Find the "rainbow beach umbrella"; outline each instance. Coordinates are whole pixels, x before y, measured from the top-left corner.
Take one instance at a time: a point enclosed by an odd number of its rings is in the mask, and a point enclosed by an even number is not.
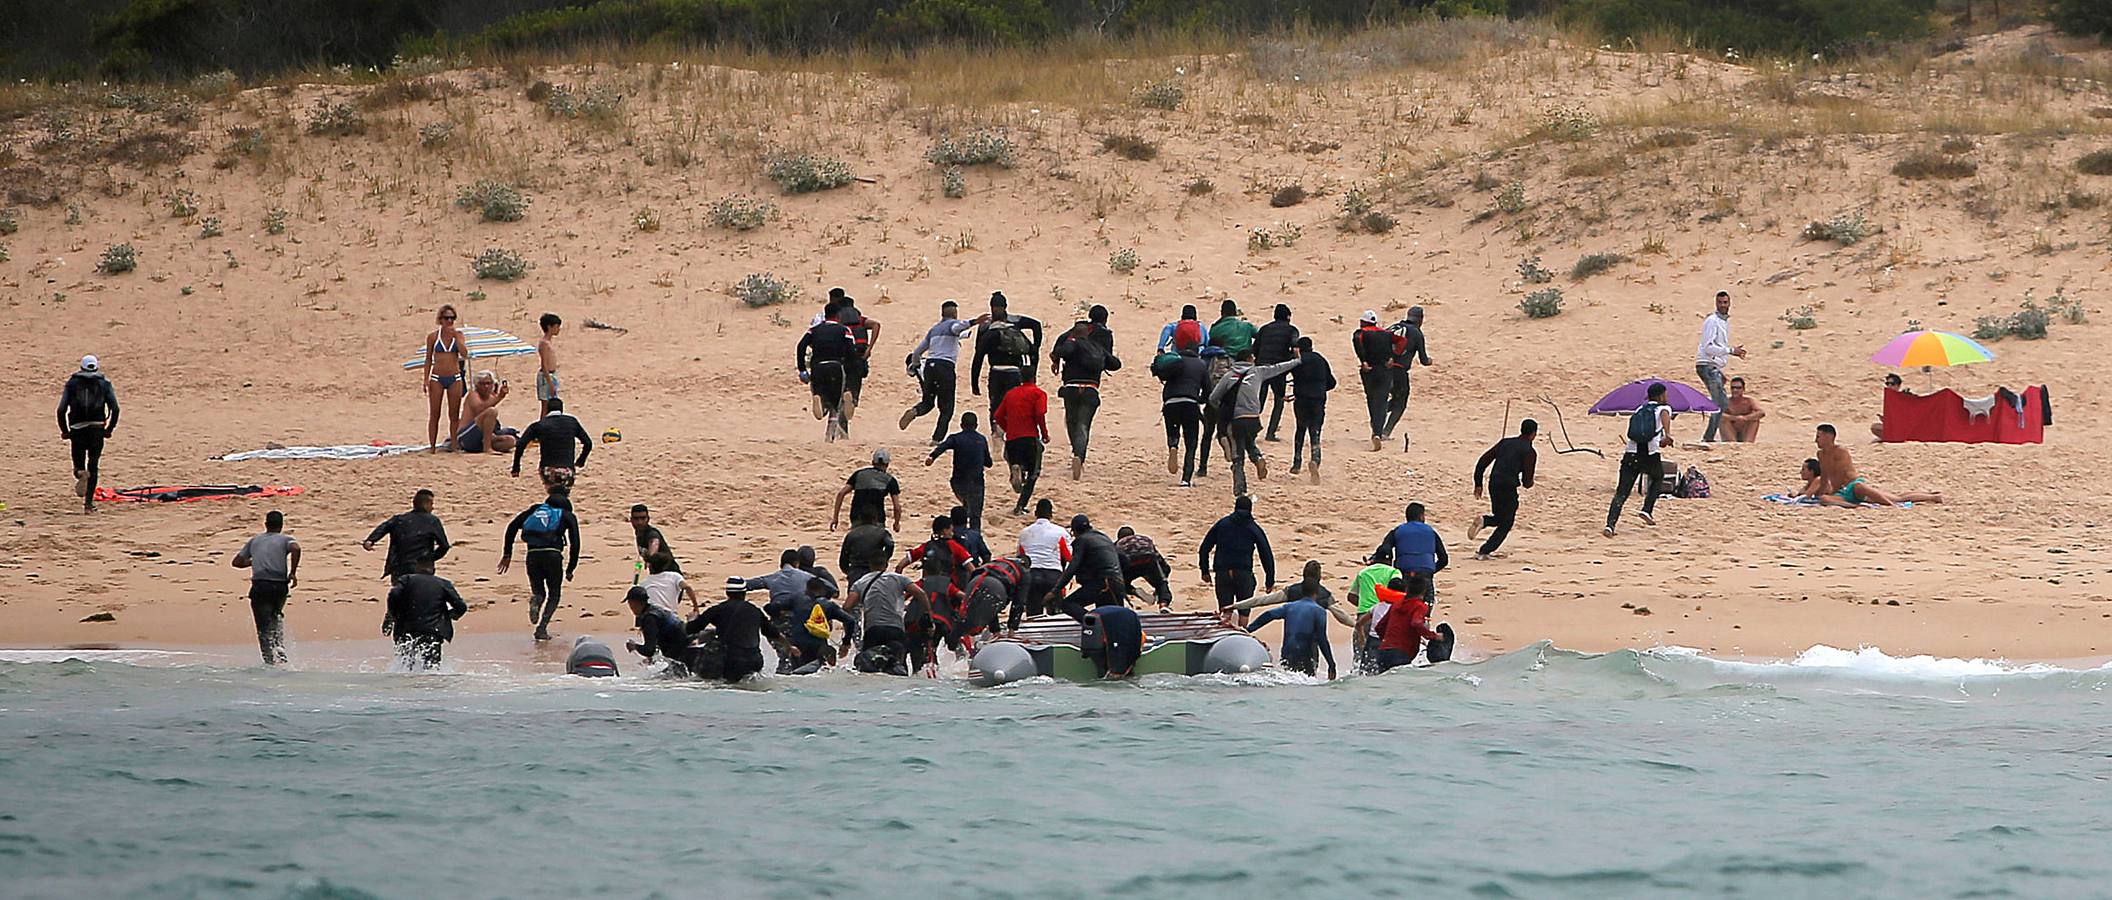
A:
[[[1953,333],[1932,331],[1912,331],[1900,335],[1889,342],[1869,359],[1874,363],[1895,367],[1945,367],[1990,362],[1994,359],[1993,353],[1981,344],[1967,337]]]

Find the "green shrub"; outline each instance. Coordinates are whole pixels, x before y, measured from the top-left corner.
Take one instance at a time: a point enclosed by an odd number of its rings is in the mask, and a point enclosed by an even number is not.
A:
[[[166,204],[172,218],[185,219],[194,216],[198,213],[199,198],[195,193],[186,189],[181,189],[168,196]]]
[[[222,236],[224,232],[222,220],[216,216],[210,216],[201,220],[200,239],[207,239]]]
[[[731,293],[751,309],[784,304],[794,298],[799,291],[796,287],[772,274],[756,273],[747,276],[731,288]]]
[[[1278,223],[1273,226],[1261,226],[1250,229],[1248,245],[1250,252],[1259,252],[1271,249],[1292,247],[1302,236],[1302,228],[1294,223]]]
[[[108,246],[102,255],[98,263],[96,271],[108,275],[130,272],[135,270],[137,261],[135,249],[128,243],[121,243]]]
[[[19,230],[19,211],[15,208],[0,208],[0,236],[13,235]]]
[[[355,106],[347,102],[332,102],[319,98],[307,122],[306,131],[310,135],[339,137],[363,134],[367,127],[364,118]]]
[[[766,161],[766,175],[788,193],[797,194],[836,189],[852,183],[854,177],[848,164],[837,159],[804,153],[785,153],[771,156]]]
[[[482,221],[495,222],[510,222],[522,220],[531,200],[511,185],[488,179],[480,179],[472,185],[462,188],[455,202],[456,207],[479,211]]]
[[[1551,282],[1554,278],[1554,274],[1543,267],[1541,257],[1533,256],[1521,260],[1516,268],[1521,278],[1527,284],[1543,284]]]
[[[615,120],[621,111],[623,95],[611,87],[596,85],[579,92],[569,85],[557,85],[550,88],[542,102],[546,111],[556,118],[583,119],[606,122]]]
[[[1367,212],[1358,220],[1365,231],[1374,234],[1382,234],[1390,232],[1398,223],[1398,219],[1390,214],[1382,211],[1374,210]]]
[[[632,223],[635,230],[642,233],[652,233],[659,232],[662,227],[662,222],[657,211],[650,207],[642,207],[633,214]]]
[[[1496,200],[1496,206],[1501,212],[1514,215],[1523,212],[1527,207],[1527,203],[1524,182],[1515,180],[1506,184],[1499,193]]]
[[[1110,256],[1109,263],[1111,271],[1123,275],[1130,275],[1137,269],[1141,262],[1140,257],[1136,250],[1132,248],[1123,248]]]
[[[1594,253],[1583,256],[1574,264],[1570,274],[1573,280],[1582,280],[1608,271],[1618,264],[1629,261],[1630,257],[1616,253]]]
[[[1543,112],[1540,131],[1556,139],[1567,141],[1581,141],[1596,136],[1601,126],[1600,119],[1596,114],[1580,106],[1566,105],[1551,108]]]
[[[2069,33],[2083,35],[2112,36],[2112,5],[2099,0],[2052,0],[2049,16],[2056,26]]]
[[[942,174],[942,194],[949,199],[957,199],[965,197],[967,193],[967,187],[963,173],[957,168],[946,168]]]
[[[1745,52],[1846,53],[1927,32],[1934,0],[1853,0],[1849,2],[1810,2],[1795,0],[1570,0],[1555,9],[1559,21],[1587,26],[1613,40],[1673,34],[1691,45],[1706,48],[1733,48]]]
[[[1271,195],[1270,206],[1274,208],[1284,208],[1296,205],[1303,202],[1308,196],[1306,189],[1300,184],[1293,183],[1280,188]]]
[[[1958,159],[1938,154],[1918,153],[1896,162],[1891,171],[1895,176],[1910,180],[1955,180],[1971,177],[1977,173],[1977,163],[1970,160]]]
[[[1207,177],[1197,176],[1182,186],[1184,191],[1191,196],[1200,196],[1212,193],[1215,188],[1214,182]]]
[[[707,223],[715,227],[739,231],[749,231],[760,227],[777,216],[777,209],[772,203],[742,195],[733,195],[715,200],[708,208],[705,216]]]
[[[263,220],[263,227],[265,232],[270,235],[280,235],[284,233],[289,215],[288,211],[282,208],[275,208],[267,212]]]
[[[1810,304],[1784,311],[1780,318],[1791,330],[1808,330],[1816,328],[1818,324],[1815,315],[1815,310]]]
[[[524,277],[532,266],[520,254],[499,248],[488,248],[473,260],[473,270],[477,278],[511,282]]]
[[[1140,87],[1133,96],[1133,102],[1140,107],[1170,111],[1178,109],[1185,100],[1185,90],[1179,82],[1169,79],[1151,83]]]
[[[1805,239],[1831,241],[1845,247],[1859,243],[1877,230],[1867,222],[1861,211],[1842,213],[1825,222],[1812,222],[1803,230],[1802,235]]]
[[[1014,165],[1014,148],[1007,135],[1002,131],[990,130],[979,130],[957,138],[942,137],[926,152],[925,159],[936,166],[944,168],[993,164],[1008,169]]]
[[[435,121],[420,127],[420,146],[430,149],[442,147],[450,141],[454,127],[452,123],[444,121]]]
[[[1553,317],[1560,314],[1562,310],[1563,294],[1559,288],[1549,287],[1528,294],[1519,303],[1520,308],[1528,318],[1541,319]]]

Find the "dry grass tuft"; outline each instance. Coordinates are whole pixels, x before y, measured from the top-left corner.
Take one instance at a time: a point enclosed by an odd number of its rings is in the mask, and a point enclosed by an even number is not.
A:
[[[1307,199],[1308,193],[1302,185],[1294,183],[1283,187],[1274,192],[1270,199],[1270,206],[1274,208],[1284,208],[1297,205]]]
[[[1895,176],[1910,180],[1954,180],[1968,178],[1977,174],[1978,168],[1977,163],[1971,161],[1951,158],[1936,154],[1917,153],[1899,161],[1890,169]]]
[[[2112,149],[2093,151],[2078,159],[2075,165],[2077,171],[2083,174],[2101,176],[2112,175]]]
[[[1136,161],[1148,161],[1157,158],[1159,151],[1159,144],[1134,135],[1115,134],[1102,137],[1102,148],[1124,159]]]

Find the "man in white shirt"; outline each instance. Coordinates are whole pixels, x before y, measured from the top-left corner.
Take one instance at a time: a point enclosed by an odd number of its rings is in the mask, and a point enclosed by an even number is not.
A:
[[[961,335],[985,321],[987,317],[970,320],[958,319],[958,302],[949,299],[942,304],[940,320],[932,326],[907,356],[905,362],[910,376],[919,380],[922,393],[919,403],[905,410],[898,422],[899,429],[905,430],[914,420],[936,409],[940,413],[931,443],[936,444],[944,440],[953,417],[957,384],[956,375]]]
[[[1021,591],[1027,615],[1040,615],[1057,611],[1052,605],[1044,605],[1043,600],[1061,581],[1062,572],[1071,558],[1071,535],[1067,529],[1052,523],[1053,503],[1045,498],[1038,501],[1035,508],[1036,520],[1020,533],[1019,552],[1029,559],[1025,590]]]
[[[1724,370],[1730,357],[1744,358],[1748,354],[1744,347],[1731,345],[1728,319],[1731,307],[1731,297],[1727,291],[1719,291],[1715,296],[1715,312],[1704,320],[1696,356],[1696,371],[1719,411],[1710,416],[1703,438],[1703,442],[1713,442],[1717,439],[1722,417],[1722,410],[1727,403]]]
[[[1646,404],[1629,419],[1629,440],[1625,443],[1619,478],[1602,533],[1605,537],[1614,537],[1619,516],[1639,478],[1645,481],[1644,496],[1640,517],[1645,524],[1654,525],[1654,506],[1662,488],[1664,472],[1661,450],[1673,443],[1669,432],[1672,414],[1667,404],[1668,388],[1660,382],[1649,385]],[[1639,429],[1638,417],[1644,417],[1643,428]],[[1638,430],[1648,430],[1646,438]]]
[[[687,599],[692,616],[700,610],[693,587],[688,585],[671,554],[661,552],[648,557],[646,561],[650,573],[639,584],[646,591],[649,604],[680,614],[682,610],[680,602]]]

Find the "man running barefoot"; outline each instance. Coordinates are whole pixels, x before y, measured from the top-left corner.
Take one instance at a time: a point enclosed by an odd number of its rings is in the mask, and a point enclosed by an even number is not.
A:
[[[1897,507],[1901,502],[1924,503],[1942,503],[1942,493],[1911,492],[1895,494],[1884,491],[1859,474],[1846,447],[1837,444],[1837,431],[1830,423],[1817,426],[1815,441],[1818,449],[1817,460],[1820,472],[1820,497],[1829,495],[1851,504],[1871,504]]]
[[[540,476],[546,490],[568,492],[573,486],[579,468],[583,467],[592,451],[592,439],[577,418],[565,412],[562,399],[552,398],[545,404],[547,411],[543,418],[532,424],[520,435],[513,449],[512,477],[519,477],[522,457],[529,443],[539,444]],[[577,448],[576,459],[572,453]]]
[[[95,491],[99,480],[99,465],[105,439],[114,433],[119,418],[119,408],[112,388],[100,369],[99,361],[94,355],[82,357],[78,371],[66,381],[57,413],[58,425],[63,437],[71,443],[74,474],[76,478],[75,493],[83,499],[83,512],[93,512]]]
[[[251,538],[232,560],[233,567],[251,569],[250,601],[260,649],[265,665],[282,665],[288,661],[284,646],[284,609],[291,589],[297,585],[301,548],[295,539],[283,533],[284,515],[275,509],[265,516],[265,531]]]

